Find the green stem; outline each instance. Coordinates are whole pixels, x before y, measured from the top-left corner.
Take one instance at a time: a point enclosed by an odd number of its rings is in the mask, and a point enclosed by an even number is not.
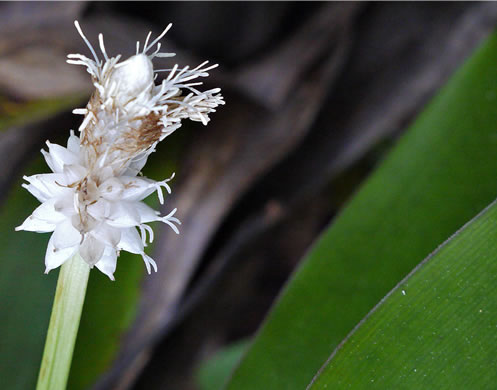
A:
[[[62,390],[66,388],[72,357],[86,291],[90,268],[78,254],[77,254],[62,265],[59,275],[43,356],[36,390]]]

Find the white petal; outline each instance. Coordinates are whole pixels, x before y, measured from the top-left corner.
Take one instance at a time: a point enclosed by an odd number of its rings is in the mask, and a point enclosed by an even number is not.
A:
[[[36,218],[31,214],[21,225],[15,228],[16,231],[24,230],[27,231],[31,231],[40,233],[51,232],[56,228],[56,224],[50,223]]]
[[[75,214],[71,217],[72,225],[79,231],[90,231],[94,229],[100,222],[96,220],[92,216],[88,214],[83,213],[81,214]]]
[[[48,199],[47,195],[31,184],[22,183],[24,184],[20,185],[27,190],[35,197],[39,200],[37,201],[43,202]]]
[[[67,144],[67,149],[73,153],[77,155],[79,154],[80,150],[80,141],[79,137],[75,136],[73,130],[71,130],[70,136],[69,136]]]
[[[119,228],[113,227],[105,223],[102,223],[92,229],[91,234],[96,238],[104,242],[108,246],[112,246],[110,247],[116,248],[121,239],[121,229]]]
[[[169,178],[161,181],[155,181],[147,178],[126,176],[121,176],[120,179],[124,185],[124,190],[122,194],[122,199],[129,201],[139,201],[145,198],[157,190],[160,203],[164,204],[163,192],[162,188],[163,186],[170,195],[171,189],[168,183],[170,181],[174,178],[174,172]]]
[[[64,165],[63,172],[65,176],[66,174],[66,182],[70,184],[73,183],[77,182],[81,180],[85,177],[87,173],[87,169],[80,165],[70,164],[66,164],[68,165]]]
[[[139,156],[130,163],[127,169],[124,173],[124,175],[129,176],[135,176],[140,172],[147,162],[148,156],[149,155],[145,154],[141,156]]]
[[[54,246],[54,235],[53,233],[48,243],[47,248],[45,259],[45,263],[46,267],[45,273],[47,273],[51,270],[60,266],[67,260],[72,257],[77,250],[78,245],[61,249]]]
[[[144,203],[142,202],[134,202],[134,206],[138,213],[140,217],[140,224],[155,221],[157,221],[161,218],[157,215],[160,214],[155,210]]]
[[[137,231],[134,227],[129,228],[121,229],[121,238],[119,243],[118,248],[131,253],[140,254],[144,252],[144,248],[142,240]]]
[[[59,173],[60,173],[60,170],[58,170],[59,167],[55,164],[51,155],[46,151],[42,149],[41,152],[42,153],[47,164],[52,171],[52,172]]]
[[[116,250],[112,247],[106,246],[103,254],[99,261],[95,265],[101,272],[105,274],[114,282],[114,274],[116,268],[117,256]]]
[[[108,179],[116,176],[112,166],[108,166],[108,165],[98,170],[98,178],[100,182],[104,182]]]
[[[52,236],[53,243],[55,247],[62,249],[75,246],[80,244],[82,237],[81,233],[73,227],[70,219],[67,219],[57,225]]]
[[[107,223],[112,226],[120,227],[124,228],[129,227],[136,226],[140,224],[140,215],[137,209],[136,204],[138,202],[116,202],[112,204],[110,214],[107,220]]]
[[[145,198],[149,195],[153,193],[156,189],[152,180],[145,178],[127,176],[123,176],[119,178],[124,183],[124,189],[122,195],[122,200],[133,201],[139,201]]]
[[[60,199],[56,198],[52,198],[44,202],[33,211],[32,216],[38,219],[45,221],[49,223],[56,224],[63,221],[66,217],[64,214],[56,211],[54,204]]]
[[[66,186],[71,183],[67,181],[67,176],[59,173],[60,174],[39,174],[23,178],[31,184],[24,187],[39,199],[43,199],[44,201],[50,198],[68,196],[72,196],[74,190]]]
[[[71,197],[66,196],[66,197],[59,198],[55,198],[54,207],[55,211],[62,214],[67,218],[69,219],[76,214],[77,214],[77,210],[75,209],[74,202],[74,197],[75,196]]]
[[[82,258],[91,266],[95,265],[101,258],[103,254],[105,248],[105,244],[91,235],[87,235],[84,240],[80,247],[79,251]]]
[[[57,224],[65,220],[66,216],[58,211],[54,208],[54,204],[58,199],[49,199],[36,208],[32,215],[25,220],[22,225],[16,227],[16,230],[22,230],[40,232],[49,232],[54,231]]]
[[[49,152],[52,162],[54,172],[62,172],[64,165],[77,165],[79,162],[78,155],[70,151],[66,148],[57,144],[53,144],[47,141],[47,144],[49,148]]]
[[[102,197],[112,201],[116,201],[122,199],[122,195],[125,188],[123,183],[120,178],[112,177],[107,180],[101,184],[98,188]]]
[[[100,221],[109,218],[111,214],[113,206],[112,203],[104,199],[99,199],[98,201],[92,204],[87,207],[87,211],[91,216]]]

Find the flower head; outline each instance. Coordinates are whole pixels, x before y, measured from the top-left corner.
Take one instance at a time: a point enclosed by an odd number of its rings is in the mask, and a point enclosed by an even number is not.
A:
[[[68,63],[85,66],[92,79],[95,90],[86,107],[72,112],[84,115],[78,136],[71,130],[66,147],[47,142],[48,151],[41,150],[52,173],[23,177],[28,183],[22,185],[42,203],[17,229],[38,232],[53,232],[48,244],[45,258],[46,272],[59,266],[78,252],[90,266],[95,266],[112,279],[120,249],[141,255],[148,271],[157,270],[156,262],[144,252],[145,245],[153,240],[153,231],[147,223],[157,221],[167,224],[177,234],[180,221],[174,217],[176,208],[164,217],[141,201],[156,191],[160,202],[164,203],[163,188],[170,194],[169,181],[175,176],[158,182],[138,175],[158,143],[181,126],[181,119],[189,119],[207,124],[211,112],[224,102],[218,88],[202,92],[195,87],[203,83],[190,81],[205,76],[217,65],[209,66],[206,61],[192,70],[188,67],[154,70],[152,60],[156,57],[173,57],[173,53],[161,53],[159,40],[169,31],[170,25],[151,43],[149,34],[141,51],[139,41],[134,56],[120,62],[121,56],[109,57],[105,49],[102,33],[98,37],[103,59],[99,59],[94,49],[81,30],[79,23],[75,22],[76,28],[92,53],[93,60],[77,53],[68,55]],[[159,85],[155,84],[157,72],[170,72]]]

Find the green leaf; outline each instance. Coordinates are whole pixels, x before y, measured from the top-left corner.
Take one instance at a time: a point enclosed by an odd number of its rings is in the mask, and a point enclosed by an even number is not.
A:
[[[231,373],[242,356],[246,351],[251,341],[243,340],[225,347],[200,365],[196,373],[196,381],[200,390],[219,390],[227,381]]]
[[[490,206],[418,267],[389,294],[374,310],[337,351],[310,388],[314,390],[330,388],[379,389],[428,389],[458,388],[487,389],[494,388],[497,382],[497,360],[494,355],[497,348],[497,288],[497,202]]]
[[[393,288],[416,264],[497,196],[495,173],[497,150],[497,36],[493,35],[452,78],[400,141],[396,147],[312,249],[282,294],[227,388],[232,390],[249,389],[301,389],[305,387],[338,344],[387,292]]]

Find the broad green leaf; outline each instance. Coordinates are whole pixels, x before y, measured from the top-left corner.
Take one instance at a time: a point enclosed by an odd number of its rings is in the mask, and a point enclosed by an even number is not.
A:
[[[494,34],[467,62],[453,77],[415,122],[395,148],[312,249],[283,292],[227,388],[231,390],[252,389],[301,389],[308,385],[314,375],[338,344],[387,292],[393,288],[416,264],[497,196],[496,173],[497,157],[497,38]]]
[[[196,381],[200,390],[219,390],[227,381],[232,371],[237,363],[241,358],[243,354],[247,349],[250,342],[246,340],[243,340],[226,346],[200,365],[196,373]]]
[[[492,389],[497,385],[497,360],[495,356],[497,343],[497,205],[494,201],[492,205],[440,248],[394,289],[374,310],[337,351],[309,389],[328,389]]]

